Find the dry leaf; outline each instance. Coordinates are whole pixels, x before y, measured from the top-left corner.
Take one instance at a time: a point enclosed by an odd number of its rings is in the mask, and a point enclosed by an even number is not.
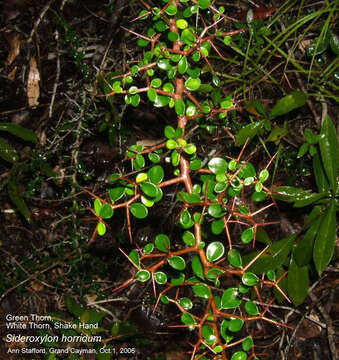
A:
[[[39,104],[38,100],[40,93],[39,85],[40,77],[39,70],[38,70],[36,61],[34,57],[31,57],[30,62],[30,66],[27,85],[27,91],[28,105],[31,106],[36,106]]]
[[[147,147],[152,147],[158,145],[162,143],[166,140],[166,138],[162,138],[160,139],[143,139],[136,142],[137,145],[141,145]]]
[[[34,280],[31,284],[32,289],[37,292],[41,292],[44,288],[44,287],[41,282],[35,280],[35,282]]]
[[[15,80],[15,76],[17,71],[17,67],[16,65],[10,73],[9,71],[8,78],[9,80],[13,81]]]
[[[20,52],[21,42],[20,35],[16,33],[11,33],[7,36],[7,40],[9,45],[9,52],[5,65],[8,66],[12,64],[12,63],[19,54]]]

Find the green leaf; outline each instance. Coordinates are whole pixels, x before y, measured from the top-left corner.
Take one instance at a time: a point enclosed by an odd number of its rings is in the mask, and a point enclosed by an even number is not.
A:
[[[186,325],[191,325],[196,324],[196,322],[194,318],[190,313],[186,312],[181,315],[181,319],[182,323],[184,323]]]
[[[151,167],[148,172],[147,174],[149,179],[153,184],[157,184],[161,183],[164,177],[164,172],[163,167],[159,165],[154,165],[156,166]]]
[[[251,177],[255,178],[254,177],[256,176],[256,172],[254,167],[252,163],[247,163],[247,164],[243,166],[242,164],[241,168],[240,172],[239,170],[238,177],[241,179],[245,179]]]
[[[169,96],[157,95],[154,102],[154,106],[157,107],[162,107],[167,106],[170,102],[171,98]]]
[[[335,201],[336,200],[332,199],[328,208],[323,216],[319,227],[319,231],[315,240],[314,248],[313,253],[313,257],[319,276],[327,266],[331,260],[333,255],[335,245],[336,235],[336,212]]]
[[[173,256],[169,258],[168,257],[168,262],[170,266],[179,271],[181,271],[185,269],[186,265],[185,260],[180,256]]]
[[[296,262],[297,262],[298,266],[301,266],[309,264],[312,258],[313,246],[315,237],[318,232],[319,227],[321,219],[321,217],[318,217],[312,224],[301,240],[297,245],[293,252],[294,257]]]
[[[209,325],[203,325],[202,328],[202,334],[203,338],[208,345],[212,345],[215,343],[216,339],[216,335],[215,335],[213,327]]]
[[[329,117],[330,116],[326,116],[321,128],[319,144],[321,155],[322,162],[324,166],[325,172],[332,190],[335,191],[337,186],[336,182],[336,178],[338,174],[339,164],[339,151],[338,142],[336,134],[336,130],[333,123]]]
[[[222,174],[226,172],[228,168],[228,166],[227,161],[222,158],[215,157],[217,158],[213,158],[208,162],[208,166],[212,173],[217,174]]]
[[[140,256],[138,251],[136,250],[132,250],[129,254],[128,256],[133,262],[134,263],[138,266],[140,266]]]
[[[305,155],[309,149],[309,144],[305,143],[301,145],[298,152],[297,156],[297,160],[298,159]]]
[[[217,261],[219,259],[224,255],[224,245],[220,242],[216,241],[211,243],[207,246],[206,252],[206,256],[208,261],[211,262]]]
[[[245,304],[245,311],[250,315],[258,315],[259,313],[259,311],[257,305],[252,301],[247,301]]]
[[[137,154],[135,158],[134,160],[133,158],[133,165],[135,169],[135,170],[139,170],[145,166],[145,160],[143,156],[144,155],[138,154]]]
[[[261,182],[265,182],[268,178],[269,177],[269,173],[268,170],[265,169],[261,171],[259,175],[259,179]]]
[[[261,274],[270,270],[274,270],[284,263],[287,257],[290,252],[294,242],[298,234],[293,234],[283,239],[273,243],[250,267],[248,270],[256,274]],[[256,256],[259,254],[259,250],[255,252],[250,254],[243,257],[243,261],[245,266]]]
[[[247,355],[246,353],[242,351],[237,351],[239,352],[236,352],[232,355],[231,360],[247,360]]]
[[[212,221],[211,226],[211,230],[214,235],[218,235],[222,233],[224,229],[225,224],[224,223],[223,219],[220,219]]]
[[[101,218],[106,219],[108,219],[112,217],[113,215],[113,210],[112,206],[108,204],[104,204],[101,209],[100,212],[100,214]]]
[[[322,32],[321,36],[318,37],[313,40],[306,50],[306,54],[308,57],[312,57],[316,55],[318,55],[322,53],[328,48],[330,41],[330,32],[329,30]]]
[[[228,251],[228,253],[227,257],[230,264],[235,267],[242,267],[242,259],[240,253],[237,249],[232,248],[232,249]]]
[[[181,214],[179,220],[180,225],[185,229],[191,228],[194,224],[194,222],[192,220],[191,215],[187,209],[185,209]]]
[[[151,198],[156,197],[157,193],[157,186],[154,184],[150,182],[145,181],[140,184],[140,187],[142,191],[146,196],[151,197]]]
[[[191,301],[192,300],[186,297],[183,297],[178,300],[179,304],[186,310],[190,310],[193,306],[193,302]]]
[[[154,244],[153,243],[149,243],[145,245],[143,249],[143,253],[145,254],[149,254],[153,252],[154,248]]]
[[[189,194],[185,192],[179,192],[178,195],[178,199],[181,201],[185,200],[184,201],[184,202],[192,204],[193,203],[199,203],[201,201],[200,196],[200,195],[192,193],[193,194]]]
[[[189,46],[191,46],[195,44],[196,38],[194,34],[191,29],[186,29],[182,31],[180,38],[181,41]]]
[[[19,159],[19,157],[16,150],[5,140],[2,138],[0,138],[0,157],[8,162],[12,163],[12,164],[17,162]]]
[[[167,275],[163,272],[159,271],[154,274],[154,278],[157,283],[160,284],[166,284],[167,282]]]
[[[177,8],[174,4],[170,4],[165,10],[165,13],[170,16],[174,16],[177,12]]]
[[[237,288],[228,288],[228,289],[224,291],[222,296],[221,303],[221,309],[229,309],[238,307],[241,304],[242,300],[243,299],[238,298],[238,296],[239,292]]]
[[[139,219],[142,219],[147,217],[148,213],[148,209],[141,203],[136,202],[138,203],[134,203],[130,206],[130,210],[133,215],[134,216]]]
[[[339,56],[339,37],[335,34],[332,32],[331,31],[330,40],[330,45],[333,52],[338,56]]]
[[[157,97],[157,93],[155,89],[151,88],[147,91],[147,93],[148,99],[152,102],[154,102]],[[161,81],[160,78],[159,80]]]
[[[20,191],[19,190],[19,185],[15,182],[10,180],[8,184],[8,188],[7,188],[10,199],[27,222],[30,223],[31,219],[30,218],[30,211],[27,206],[25,201],[21,195]]]
[[[154,163],[158,163],[160,160],[160,156],[156,153],[149,153],[148,156],[149,160]]]
[[[158,234],[155,238],[154,242],[157,249],[162,252],[168,252],[170,248],[170,240],[168,236],[164,234]]]
[[[172,278],[171,280],[171,284],[175,286],[178,286],[182,284],[185,280],[185,275],[182,273],[181,272],[177,278]]]
[[[65,298],[65,303],[66,307],[70,314],[74,315],[76,318],[80,318],[83,313],[85,310],[85,308],[74,301],[74,300],[70,295],[66,295]]]
[[[312,145],[316,144],[319,140],[319,136],[314,134],[310,129],[306,128],[304,133],[305,139],[307,142],[307,143]]]
[[[195,295],[204,299],[208,299],[211,295],[211,292],[209,288],[206,284],[202,283],[199,283],[194,285],[193,284],[192,288]]]
[[[253,286],[258,284],[259,280],[259,278],[254,273],[250,272],[247,272],[243,274],[242,279],[243,284],[247,286]]]
[[[241,235],[241,241],[244,243],[248,243],[252,241],[254,237],[254,231],[253,227],[252,227],[243,231]]]
[[[185,114],[185,104],[183,100],[181,99],[176,99],[175,102],[175,110],[177,115],[182,116]]]
[[[195,91],[199,89],[201,82],[200,78],[195,78],[189,77],[185,82],[185,87],[190,91]]]
[[[183,29],[187,28],[188,24],[186,20],[182,19],[178,19],[176,22],[176,24],[179,29]]]
[[[214,353],[219,353],[223,351],[223,347],[220,345],[218,345],[213,348]]]
[[[179,34],[175,32],[170,31],[168,34],[168,39],[173,42],[178,40],[179,38]]]
[[[158,60],[157,65],[161,70],[163,70],[167,71],[171,69],[172,67],[172,65],[171,65],[169,60],[165,58],[162,58]]]
[[[106,232],[106,226],[103,222],[99,222],[97,225],[97,229],[98,235],[103,236]]]
[[[192,171],[199,170],[202,166],[202,161],[198,159],[193,159],[195,160],[190,161],[190,170],[194,170]]]
[[[195,255],[192,260],[191,267],[192,265],[192,269],[194,273],[194,274],[203,280],[204,280],[204,269],[199,256],[197,255]]]
[[[274,189],[273,198],[280,200],[288,202],[294,202],[294,207],[302,207],[307,206],[311,204],[316,201],[320,200],[322,198],[327,194],[323,193],[312,193],[311,190],[305,190],[298,188],[290,186],[281,186]]]
[[[140,103],[140,95],[138,94],[136,94],[131,97],[131,102],[132,106],[137,107]]]
[[[226,210],[218,203],[215,203],[210,205],[207,210],[209,215],[215,218],[219,218],[225,215],[226,214]]]
[[[307,266],[299,267],[292,257],[289,267],[288,274],[288,293],[289,297],[293,302],[295,306],[302,304],[307,296],[309,285],[309,280],[308,271]]]
[[[145,282],[149,280],[151,276],[149,271],[147,270],[141,270],[136,273],[136,278],[138,281]]]
[[[318,152],[316,152],[313,156],[313,172],[314,176],[317,186],[319,192],[325,192],[329,190],[329,184],[325,174],[324,168],[322,163]]]
[[[211,0],[198,0],[198,4],[201,9],[207,9],[210,5],[211,4]]]
[[[147,207],[153,207],[154,205],[154,201],[152,200],[150,200],[150,198],[143,195],[141,195],[141,203],[145,205]]]
[[[244,322],[244,320],[237,318],[232,318],[229,322],[228,326],[228,330],[232,332],[237,332],[241,330],[243,326]]]
[[[115,187],[117,188],[112,188],[108,190],[109,196],[111,200],[113,203],[117,201],[123,197],[125,193],[125,187]]]
[[[265,200],[267,196],[267,193],[262,191],[258,192],[254,192],[251,197],[252,200],[256,202],[259,202]]]
[[[184,148],[184,152],[190,155],[193,155],[196,151],[197,150],[195,145],[190,143],[191,144],[187,144]]]
[[[279,142],[282,138],[288,134],[288,130],[287,129],[283,127],[275,126],[270,133],[266,140],[266,141],[271,142]]]
[[[262,127],[263,126],[263,122],[262,121],[258,121],[247,125],[240,130],[236,136],[236,144],[237,146],[241,146],[244,145],[247,139],[251,140],[259,131]]]
[[[242,343],[242,349],[245,351],[250,351],[252,349],[253,345],[253,339],[250,335],[249,337],[245,338]]]
[[[148,177],[147,173],[141,172],[142,173],[138,173],[136,177],[136,182],[139,183],[146,181],[148,178]]]
[[[306,103],[307,97],[308,96],[304,93],[299,91],[294,91],[279,100],[275,105],[268,116],[272,119],[285,114],[297,108],[302,106]]]
[[[193,233],[189,231],[185,231],[182,236],[182,238],[185,244],[189,246],[194,246],[195,242],[195,237]]]
[[[5,123],[0,123],[0,131],[5,131],[10,133],[24,140],[24,141],[28,141],[34,143],[34,144],[38,144],[38,139],[34,132],[31,130],[25,128],[20,125],[12,123],[7,123],[3,122]]]
[[[184,55],[178,63],[178,71],[180,75],[186,74],[184,73],[186,72],[188,68],[188,63],[186,55],[185,57]]]
[[[218,278],[222,273],[223,275],[224,271],[220,269],[216,268],[210,268],[207,273],[206,276],[206,277],[209,281],[214,282],[216,286],[219,286],[219,282]]]
[[[227,334],[227,331],[229,322],[227,320],[223,320],[221,323],[220,328],[220,333],[223,338],[227,344],[227,341],[228,343],[229,338]]]

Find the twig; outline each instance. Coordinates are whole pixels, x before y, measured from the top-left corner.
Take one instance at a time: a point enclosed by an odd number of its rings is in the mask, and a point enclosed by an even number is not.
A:
[[[56,76],[53,89],[53,92],[49,108],[49,118],[51,118],[53,113],[53,108],[57,90],[58,85],[60,76],[60,50],[59,33],[57,29],[55,32],[56,45],[57,45],[56,51],[57,53],[57,57],[56,66],[57,64],[56,71]]]
[[[310,290],[309,295],[311,299],[317,306],[320,312],[324,319],[327,326],[327,332],[329,345],[332,357],[332,360],[338,360],[338,356],[336,347],[335,336],[335,332],[332,321],[331,317],[330,317],[328,312],[320,302],[316,295]]]
[[[39,18],[37,19],[31,32],[30,35],[29,39],[27,41],[29,44],[32,40],[32,39],[36,32],[43,18],[50,7],[54,1],[55,0],[50,0],[45,6],[40,14]]]
[[[4,292],[1,296],[0,299],[0,304],[6,296],[10,293],[17,288],[33,279],[36,279],[38,275],[42,274],[59,265],[61,263],[57,262],[55,263],[43,270],[37,273],[31,275],[26,279],[17,284]]]

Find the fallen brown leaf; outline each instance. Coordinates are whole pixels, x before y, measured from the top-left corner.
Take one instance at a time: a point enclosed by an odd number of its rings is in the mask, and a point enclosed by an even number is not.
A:
[[[17,71],[17,67],[16,65],[10,73],[9,71],[8,78],[9,80],[13,81],[15,80],[15,76]]]
[[[28,104],[31,108],[31,106],[36,106],[39,104],[38,99],[40,94],[40,90],[39,86],[40,76],[36,61],[34,57],[31,57],[30,62],[30,66],[27,85],[27,92]]]
[[[5,65],[8,66],[12,64],[12,63],[19,54],[20,52],[21,42],[20,35],[17,33],[9,33],[7,37],[7,41],[9,45],[9,51],[7,59]]]
[[[31,284],[32,289],[37,292],[41,292],[44,288],[44,286],[40,283],[42,282],[37,281],[33,281]]]

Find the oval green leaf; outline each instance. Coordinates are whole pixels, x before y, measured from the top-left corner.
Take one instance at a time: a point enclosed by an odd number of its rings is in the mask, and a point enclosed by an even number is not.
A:
[[[168,259],[168,262],[170,266],[179,271],[181,271],[185,269],[186,265],[185,260],[180,256],[173,256]]]
[[[193,78],[189,77],[185,82],[185,87],[190,91],[194,91],[198,90],[201,84],[201,80],[198,78]]]
[[[206,250],[206,256],[208,260],[208,261],[212,262],[216,261],[221,258],[224,254],[224,245],[220,242],[217,241],[210,244],[209,244]]]
[[[202,283],[199,283],[194,285],[193,284],[192,288],[195,295],[204,299],[208,299],[211,295],[211,292],[209,288],[206,284]]]
[[[238,296],[239,292],[237,288],[228,288],[228,289],[224,291],[222,296],[221,303],[221,308],[224,309],[229,309],[238,307],[241,304],[242,300],[243,299],[239,299]]]
[[[168,252],[170,247],[170,240],[168,236],[164,234],[159,234],[155,237],[155,241],[154,242],[157,249],[162,252]]]
[[[130,210],[132,214],[132,215],[139,219],[141,219],[146,218],[148,214],[148,210],[146,206],[141,203],[134,203],[130,206]]]

